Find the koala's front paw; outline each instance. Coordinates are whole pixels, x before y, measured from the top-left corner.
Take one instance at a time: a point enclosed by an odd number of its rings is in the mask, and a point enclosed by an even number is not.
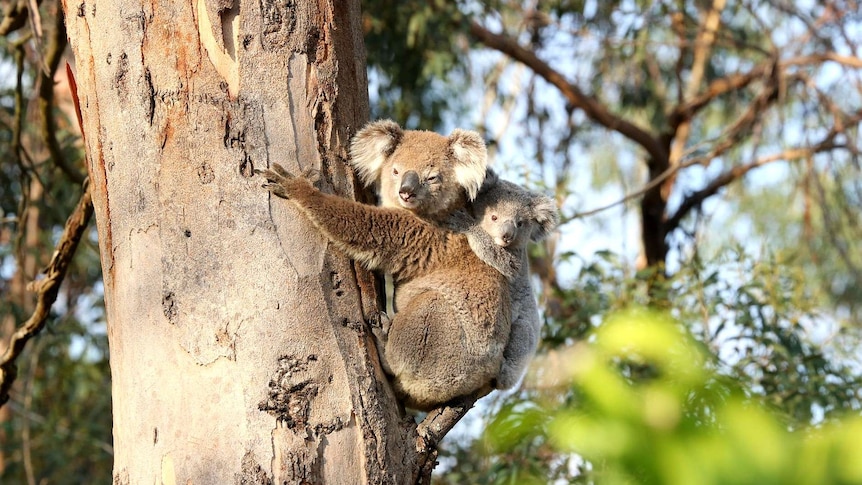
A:
[[[305,179],[296,177],[291,174],[279,164],[273,163],[271,168],[262,170],[256,168],[255,173],[263,176],[268,182],[261,185],[279,198],[289,199],[294,192],[302,185],[311,185],[311,183]]]
[[[446,226],[451,230],[458,232],[467,232],[476,226],[477,221],[464,210],[459,210],[452,213],[446,221]]]
[[[276,196],[285,199],[289,199],[289,196],[283,185],[276,183],[271,182],[267,182],[261,186],[266,189],[271,193]]]
[[[497,245],[489,235],[479,227],[465,232],[469,244],[474,253],[484,262],[493,267],[508,279],[511,280],[519,276],[521,269],[522,261],[519,251],[512,251]]]

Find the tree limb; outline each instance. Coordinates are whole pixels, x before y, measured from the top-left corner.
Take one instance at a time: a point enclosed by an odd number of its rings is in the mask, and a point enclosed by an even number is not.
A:
[[[28,19],[28,12],[26,0],[20,0],[18,1],[11,1],[7,3],[3,11],[3,19],[0,23],[0,36],[5,36],[22,28],[26,23]]]
[[[677,126],[686,120],[690,119],[702,109],[707,106],[716,98],[723,95],[746,87],[754,81],[763,77],[772,67],[775,64],[771,61],[761,65],[744,74],[734,74],[712,81],[707,87],[704,93],[695,96],[691,99],[676,106],[669,117],[669,121],[672,131]]]
[[[45,45],[45,50],[42,54],[44,71],[41,76],[39,88],[38,108],[40,113],[40,129],[42,137],[45,142],[51,157],[57,167],[67,175],[71,181],[77,184],[83,183],[85,176],[76,168],[71,165],[63,153],[56,136],[57,129],[53,111],[55,107],[54,96],[54,83],[53,79],[64,51],[67,45],[67,39],[63,15],[58,11],[55,15],[55,23]]]
[[[93,213],[90,185],[85,182],[84,191],[72,214],[67,221],[62,237],[55,250],[50,263],[44,271],[45,277],[30,284],[30,289],[38,293],[36,307],[30,318],[11,335],[7,348],[0,359],[0,407],[9,400],[9,392],[17,374],[16,360],[23,350],[27,342],[44,328],[52,305],[56,299],[62,282],[82,236]]]
[[[773,162],[807,157],[821,151],[838,148],[831,140],[822,142],[814,147],[803,147],[785,150],[781,152],[757,159],[747,164],[736,166],[730,169],[713,179],[706,187],[691,194],[686,197],[675,212],[667,221],[667,227],[671,230],[677,227],[683,218],[693,209],[698,207],[708,198],[716,194],[719,190],[742,177],[750,171],[754,169]]]
[[[549,83],[557,88],[571,105],[580,109],[591,119],[605,127],[618,132],[636,143],[645,149],[652,159],[662,160],[667,158],[666,150],[655,136],[638,126],[609,111],[603,104],[593,97],[587,95],[576,85],[567,81],[563,75],[552,68],[532,51],[522,46],[515,40],[505,35],[491,32],[476,22],[470,21],[470,33],[473,37],[486,46],[509,56],[527,66]]]
[[[436,464],[437,446],[442,439],[465,415],[474,405],[479,398],[488,392],[479,391],[475,394],[461,398],[444,406],[431,411],[417,427],[416,451],[420,462],[419,473],[415,483],[424,485],[430,483],[430,476]]]
[[[830,62],[834,62],[846,67],[857,68],[862,68],[862,59],[850,56],[844,56],[832,51],[804,56],[796,57],[782,61],[771,59],[767,60],[745,73],[738,73],[714,80],[709,84],[704,92],[675,107],[669,117],[671,128],[675,127],[686,120],[691,118],[718,97],[733,91],[745,88],[755,81],[767,76],[774,76],[779,72],[791,67],[796,67]]]

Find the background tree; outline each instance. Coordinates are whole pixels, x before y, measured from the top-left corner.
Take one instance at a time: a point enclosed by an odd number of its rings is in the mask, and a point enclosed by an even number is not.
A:
[[[751,171],[771,165],[768,178],[783,182],[768,192],[789,199],[784,206],[802,226],[809,249],[795,248],[801,263],[816,267],[818,258],[811,252],[836,251],[839,276],[823,284],[837,283],[842,292],[826,291],[836,298],[859,287],[856,257],[847,250],[858,230],[852,216],[858,211],[858,169],[861,63],[853,30],[858,27],[857,2],[833,2],[803,6],[781,2],[691,2],[462,2],[444,7],[417,2],[399,7],[408,20],[384,23],[366,19],[369,45],[395,44],[389,50],[424,62],[408,74],[382,56],[369,57],[379,73],[382,100],[402,99],[411,105],[404,111],[423,112],[430,79],[444,79],[456,88],[465,84],[461,74],[467,69],[482,81],[479,94],[485,101],[479,117],[492,141],[518,140],[500,149],[504,161],[516,160],[520,177],[554,185],[562,197],[587,185],[574,184],[590,173],[594,188],[615,185],[630,193],[625,202],[639,204],[640,267],[677,265],[681,253],[692,250],[698,233],[716,210],[703,212],[703,206],[740,180],[722,214],[735,211],[749,220],[767,212],[744,201],[752,183],[758,193],[763,182],[752,182]],[[568,217],[591,215],[598,205],[591,192],[589,199],[568,201]],[[371,12],[396,10],[383,0]],[[818,232],[814,225],[830,226],[827,232]],[[524,155],[538,163],[522,163]],[[821,241],[828,231],[833,240]]]
[[[372,57],[382,99],[410,103],[419,113],[432,98],[421,91],[403,97],[401,92],[426,88],[424,76],[451,81],[478,110],[471,111],[498,149],[498,161],[511,178],[555,190],[568,219],[561,237],[533,255],[533,268],[542,285],[547,319],[545,350],[567,349],[603,323],[608,312],[636,304],[669,310],[711,350],[716,368],[744,385],[745,391],[768,400],[798,428],[859,409],[857,357],[859,221],[860,69],[857,2],[832,2],[806,5],[781,2],[497,2],[399,5],[411,15],[396,24],[366,23],[370,45],[402,44],[412,58],[452,60],[423,63],[415,84],[384,58]],[[481,443],[465,438],[466,443],[450,441],[449,473],[440,480],[465,483],[507,481],[524,469],[537,466],[543,478],[593,480],[588,462],[552,452],[542,437],[517,441],[483,456]],[[530,388],[529,380],[507,403],[529,407],[549,392]],[[580,403],[576,393],[557,389],[550,400],[563,405]]]

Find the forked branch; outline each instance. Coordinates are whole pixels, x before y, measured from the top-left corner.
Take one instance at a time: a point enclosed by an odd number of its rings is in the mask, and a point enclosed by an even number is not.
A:
[[[27,342],[41,331],[44,327],[74,254],[93,214],[93,208],[89,184],[85,182],[84,191],[72,214],[68,219],[61,239],[57,246],[49,264],[44,271],[45,277],[30,284],[30,289],[38,294],[36,308],[28,320],[13,333],[4,353],[0,359],[0,406],[8,402],[10,389],[17,375],[16,360],[25,348]]]

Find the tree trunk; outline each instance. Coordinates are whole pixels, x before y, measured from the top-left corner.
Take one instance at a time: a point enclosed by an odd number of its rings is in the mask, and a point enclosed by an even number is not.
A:
[[[103,269],[111,360],[116,484],[136,483],[402,483],[411,480],[417,467],[412,426],[406,426],[378,364],[364,321],[376,316],[375,280],[335,250],[287,203],[271,199],[252,170],[277,161],[296,173],[310,166],[321,169],[327,190],[354,197],[354,180],[346,164],[347,141],[369,116],[358,1],[292,2],[222,0],[97,2],[64,0],[64,11],[74,56]]]

